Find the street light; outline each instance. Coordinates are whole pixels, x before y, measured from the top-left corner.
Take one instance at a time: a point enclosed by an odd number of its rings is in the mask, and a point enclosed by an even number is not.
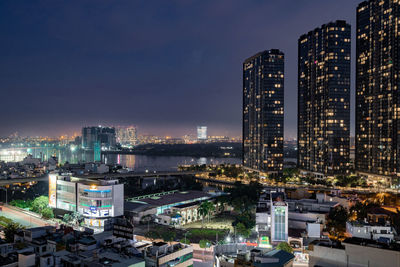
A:
[[[231,242],[231,239],[229,235],[226,239],[226,242],[229,243]]]
[[[239,237],[239,241],[242,242],[243,240],[243,238],[241,237]]]

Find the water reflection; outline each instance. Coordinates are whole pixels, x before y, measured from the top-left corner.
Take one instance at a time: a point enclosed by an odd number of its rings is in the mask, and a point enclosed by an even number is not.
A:
[[[113,154],[109,154],[104,156],[104,162],[107,164],[119,164],[123,166],[131,169],[135,171],[162,171],[177,170],[178,165],[191,165],[214,164],[221,164],[225,163],[234,164],[240,164],[241,160],[238,158],[210,158],[204,157],[198,158],[173,156],[169,157],[165,156],[155,156],[133,155]]]

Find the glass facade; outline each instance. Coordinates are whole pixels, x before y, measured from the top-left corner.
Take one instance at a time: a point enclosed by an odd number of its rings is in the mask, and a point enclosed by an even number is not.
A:
[[[350,76],[351,26],[344,21],[336,21],[321,26],[300,37],[298,41],[298,165],[300,169],[328,175],[339,174],[347,172],[349,166],[350,148]]]
[[[243,63],[243,165],[248,168],[272,174],[281,174],[283,167],[284,106],[284,53],[273,48],[272,50],[264,51],[249,58]]]
[[[356,137],[355,166],[357,171],[390,176],[400,172],[400,162],[399,158],[400,148],[400,95],[398,91],[400,72],[399,42],[400,34],[400,3],[396,0],[384,0],[380,1],[367,1],[360,3],[357,8],[356,77]]]
[[[286,214],[286,207],[281,207],[277,206],[279,207],[274,207],[274,211],[273,209],[274,215],[274,222],[273,220],[274,226],[274,240],[286,240]]]

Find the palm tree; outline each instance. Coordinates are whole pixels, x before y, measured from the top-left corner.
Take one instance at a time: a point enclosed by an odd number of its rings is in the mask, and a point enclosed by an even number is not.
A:
[[[207,201],[208,211],[207,215],[208,217],[208,222],[210,222],[210,213],[215,211],[215,207],[214,203]]]
[[[198,213],[202,216],[202,228],[204,224],[204,217],[207,216],[209,222],[209,216],[211,211],[215,210],[214,204],[212,202],[208,201],[205,201],[201,203],[198,209]]]

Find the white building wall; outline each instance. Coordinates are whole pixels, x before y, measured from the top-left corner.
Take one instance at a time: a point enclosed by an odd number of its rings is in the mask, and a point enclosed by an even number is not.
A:
[[[124,185],[122,184],[116,184],[118,185],[113,185],[113,204],[114,210],[113,215],[114,217],[118,216],[122,216],[124,213]]]

